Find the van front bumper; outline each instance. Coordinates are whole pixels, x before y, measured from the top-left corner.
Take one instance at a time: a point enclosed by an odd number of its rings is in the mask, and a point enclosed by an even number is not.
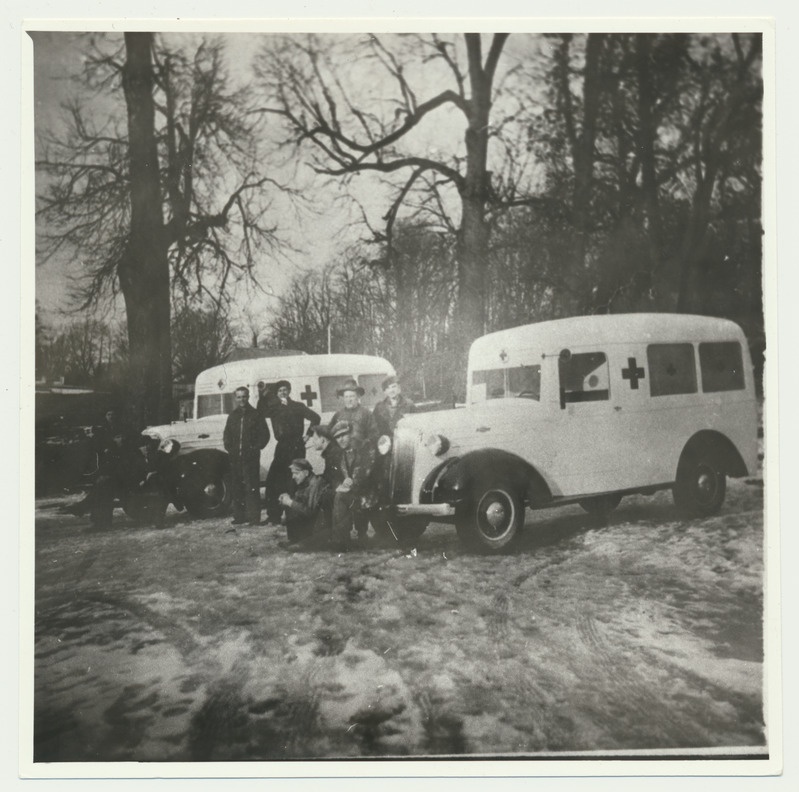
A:
[[[450,517],[455,515],[455,507],[449,504],[444,503],[442,504],[400,504],[395,507],[397,514],[404,516],[425,515],[433,517]]]

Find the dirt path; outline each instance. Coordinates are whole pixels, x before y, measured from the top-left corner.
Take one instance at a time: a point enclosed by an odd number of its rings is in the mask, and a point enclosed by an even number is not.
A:
[[[325,553],[288,553],[277,544],[284,537],[270,528],[232,528],[227,521],[193,522],[171,513],[164,530],[132,526],[117,512],[118,527],[102,534],[89,533],[86,523],[57,513],[64,500],[38,501],[36,532],[35,759],[39,761],[144,760],[184,761],[404,755],[453,755],[764,746],[762,600],[763,501],[758,482],[735,481],[719,518],[678,521],[668,496],[625,499],[607,525],[599,527],[577,508],[530,514],[522,546],[513,555],[489,558],[463,553],[451,528],[433,525],[418,542],[416,555],[373,549],[337,556]]]

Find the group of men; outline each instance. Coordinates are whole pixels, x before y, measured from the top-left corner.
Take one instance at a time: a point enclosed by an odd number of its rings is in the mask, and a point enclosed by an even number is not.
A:
[[[266,506],[268,523],[286,525],[288,545],[328,546],[339,552],[347,550],[354,535],[361,541],[366,539],[370,522],[379,538],[390,539],[390,527],[379,509],[387,494],[388,462],[377,454],[377,440],[382,435],[392,436],[399,418],[415,410],[414,404],[402,394],[398,379],[392,375],[381,383],[385,398],[371,411],[360,403],[365,390],[352,378],[336,392],[343,404],[327,425],[322,425],[320,415],[302,403],[291,400],[291,384],[283,379],[271,389],[259,382],[259,396],[256,408],[249,403],[249,390],[244,386],[235,391],[236,407],[228,417],[224,433],[224,446],[230,458],[233,506],[233,524],[260,524],[261,515],[259,468],[260,453],[270,440],[269,419],[276,442],[275,454],[266,479]],[[306,442],[319,451],[324,461],[324,470],[317,475],[306,457]]]

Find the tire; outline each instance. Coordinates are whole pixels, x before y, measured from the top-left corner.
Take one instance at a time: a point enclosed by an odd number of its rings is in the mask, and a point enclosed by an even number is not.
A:
[[[194,518],[206,518],[226,515],[230,510],[232,499],[232,488],[229,474],[207,470],[202,478],[198,478],[182,490],[183,500],[187,510]]]
[[[718,513],[725,499],[726,493],[726,473],[716,456],[705,451],[686,454],[679,464],[676,479],[672,491],[675,504],[681,511],[694,516],[710,516]]]
[[[610,515],[621,502],[622,496],[615,494],[607,494],[584,499],[579,502],[580,507],[591,516],[599,518],[605,518]]]
[[[414,544],[422,535],[429,524],[427,518],[421,517],[406,517],[388,521],[392,529],[401,546],[405,547]]]
[[[460,539],[468,548],[487,553],[499,553],[509,550],[516,542],[524,522],[524,503],[512,486],[503,481],[490,485],[476,488],[471,499],[459,507],[456,516],[456,528]]]

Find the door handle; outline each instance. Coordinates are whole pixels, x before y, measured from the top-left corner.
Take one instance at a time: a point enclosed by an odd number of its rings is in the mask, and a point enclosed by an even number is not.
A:
[[[210,437],[210,435],[206,433],[202,433],[204,434],[199,434],[198,437],[200,439],[206,439]]]
[[[622,409],[622,407],[620,406],[614,406],[614,410],[618,412],[620,412]]]
[[[486,426],[481,426],[476,428],[477,433],[478,432],[487,432],[491,430],[490,427]]]

